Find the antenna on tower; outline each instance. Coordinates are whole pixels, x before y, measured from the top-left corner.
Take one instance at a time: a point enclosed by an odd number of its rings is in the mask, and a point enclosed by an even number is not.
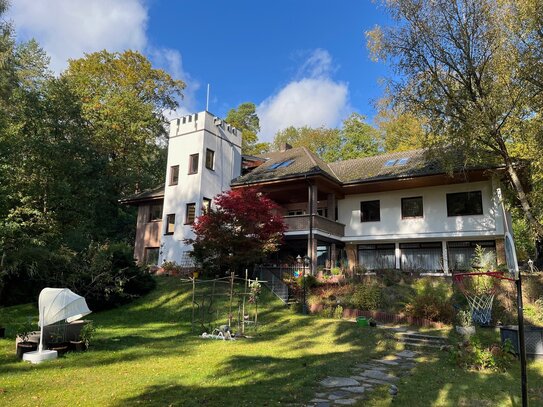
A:
[[[209,111],[209,99],[210,89],[210,85],[208,82],[207,86],[207,90],[206,107],[206,111]]]

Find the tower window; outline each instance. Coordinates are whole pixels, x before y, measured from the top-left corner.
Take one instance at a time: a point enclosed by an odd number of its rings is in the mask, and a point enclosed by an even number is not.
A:
[[[194,174],[198,173],[199,155],[200,154],[191,154],[189,158],[189,174]]]
[[[169,185],[176,185],[178,184],[179,176],[179,165],[175,165],[170,167],[170,180]]]
[[[206,159],[205,164],[207,169],[214,170],[214,151],[209,149],[206,149]]]

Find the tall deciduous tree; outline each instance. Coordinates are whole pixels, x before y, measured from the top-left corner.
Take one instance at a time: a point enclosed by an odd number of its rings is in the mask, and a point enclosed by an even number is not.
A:
[[[278,151],[286,142],[293,147],[306,147],[325,161],[330,162],[341,160],[371,156],[378,154],[378,141],[379,135],[374,127],[366,123],[364,116],[353,112],[348,118],[344,120],[341,129],[321,127],[317,128],[312,128],[307,126],[296,128],[292,126],[278,132],[275,137],[273,143],[273,148]]]
[[[323,127],[317,128],[312,128],[307,126],[296,128],[292,126],[278,132],[275,136],[273,142],[273,149],[280,150],[284,144],[288,144],[294,147],[306,147],[315,153],[325,161],[333,161],[337,160],[341,146],[340,130],[336,129],[332,129]]]
[[[163,70],[153,68],[148,59],[136,51],[126,51],[122,53],[113,53],[104,51],[88,54],[83,58],[69,61],[69,66],[62,76],[70,85],[72,90],[81,100],[82,114],[92,132],[93,141],[98,151],[107,158],[112,178],[118,191],[124,194],[130,194],[135,190],[156,185],[163,176],[164,164],[160,160],[159,140],[165,138],[165,121],[162,115],[165,110],[176,109],[185,84],[179,80],[175,80]]]
[[[188,239],[185,243],[193,245],[192,257],[208,271],[239,270],[243,267],[258,262],[268,254],[277,251],[281,242],[285,227],[282,216],[279,215],[278,208],[276,204],[253,188],[244,188],[230,191],[220,194],[213,199],[216,209],[212,208],[205,214],[198,218],[193,226],[196,237],[192,239]]]
[[[343,125],[340,132],[341,142],[341,148],[338,159],[344,160],[364,157],[373,156],[378,154],[378,133],[374,127],[365,122],[365,117],[357,113],[352,113],[348,118],[343,121]]]
[[[535,20],[535,28],[526,30],[518,16],[520,1],[482,0],[387,0],[384,4],[394,21],[394,26],[383,28],[378,27],[367,33],[369,46],[375,58],[383,58],[395,67],[398,79],[389,82],[390,95],[393,106],[406,108],[409,113],[425,118],[432,135],[431,146],[455,148],[468,159],[466,163],[493,159],[505,166],[508,177],[526,218],[539,236],[543,236],[543,226],[537,214],[540,207],[527,192],[520,178],[514,152],[516,143],[525,143],[527,137],[536,142],[537,137],[532,126],[541,116],[541,108],[537,103],[540,93],[534,80],[519,67],[529,69],[529,65],[541,66],[541,54],[535,49],[541,34],[537,30],[537,23],[542,17],[527,11]],[[527,42],[523,49],[519,44],[523,41]],[[527,55],[534,59],[528,64]],[[540,3],[529,1],[535,7]]]
[[[238,129],[242,131],[242,154],[254,155],[263,153],[269,151],[269,143],[258,142],[258,138],[257,134],[260,130],[260,123],[259,118],[256,112],[256,107],[254,103],[246,102],[241,104],[236,108],[229,111],[225,119],[229,123]]]
[[[422,120],[414,115],[409,113],[402,113],[386,108],[380,109],[376,118],[376,122],[381,140],[381,145],[384,151],[389,152],[395,152],[423,148],[426,136]]]

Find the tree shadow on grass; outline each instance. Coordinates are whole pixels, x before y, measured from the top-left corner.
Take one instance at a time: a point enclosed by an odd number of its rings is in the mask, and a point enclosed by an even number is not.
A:
[[[376,404],[383,405],[397,404],[402,405],[408,405],[418,399],[418,405],[447,406],[521,406],[521,386],[519,361],[515,360],[507,372],[479,371],[467,371],[456,365],[449,352],[440,350],[426,352],[422,350],[421,362],[417,364],[409,376],[403,377],[398,385],[399,393],[395,398],[385,393]],[[543,362],[529,362],[528,371],[529,404],[533,406],[543,406]],[[452,331],[447,335],[450,343],[455,344],[461,339]],[[486,333],[488,342],[499,342],[499,333],[492,339],[492,334]]]

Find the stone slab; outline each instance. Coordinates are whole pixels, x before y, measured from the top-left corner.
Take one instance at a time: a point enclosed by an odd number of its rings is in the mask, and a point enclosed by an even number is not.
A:
[[[337,405],[352,405],[356,404],[356,400],[354,399],[339,399],[341,400],[336,400],[335,403]]]
[[[350,387],[345,387],[340,389],[342,390],[353,393],[360,394],[364,393],[366,389],[364,386],[354,386]]]
[[[380,380],[391,383],[397,382],[399,379],[398,377],[388,374],[380,370],[374,369],[372,370],[368,370],[362,373],[362,377],[363,376],[374,379]]]
[[[403,350],[403,351],[396,354],[397,357],[408,358],[413,358],[418,356],[419,354],[416,352],[408,350]]]
[[[398,366],[399,363],[397,361],[393,360],[381,359],[383,360],[376,360],[376,362],[387,365],[394,366]]]
[[[340,390],[336,391],[335,391],[328,395],[328,399],[331,400],[336,400],[344,398],[350,396],[350,393],[346,391]]]
[[[327,377],[320,382],[320,386],[321,385],[325,387],[338,387],[357,386],[361,384],[357,381],[351,378],[345,377]]]

